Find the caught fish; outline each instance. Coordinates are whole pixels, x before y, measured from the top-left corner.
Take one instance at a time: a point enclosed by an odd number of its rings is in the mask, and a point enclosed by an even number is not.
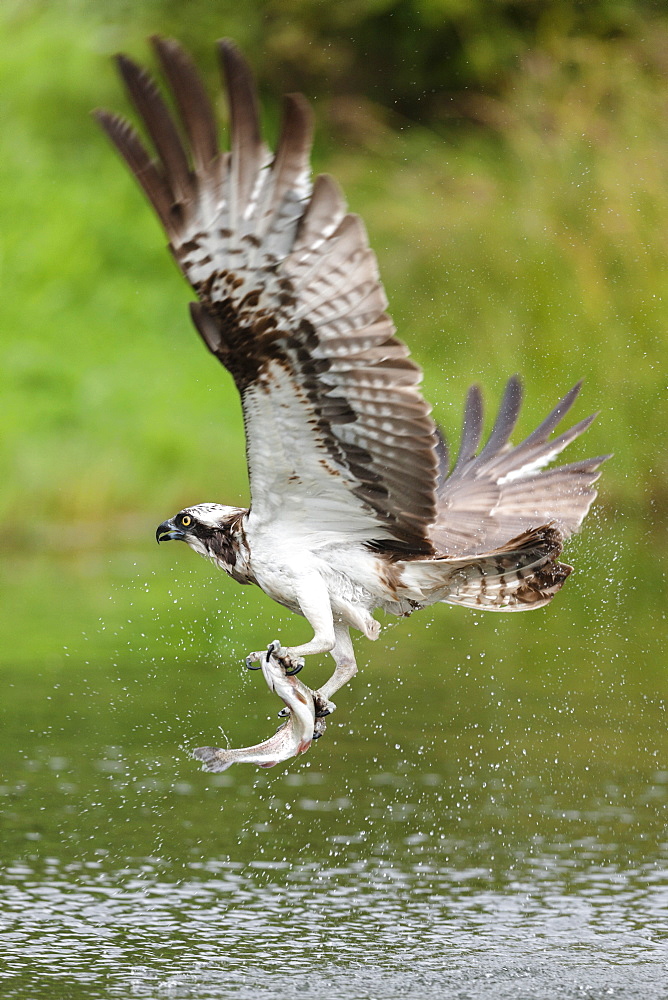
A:
[[[235,763],[252,763],[265,769],[305,752],[309,749],[314,738],[318,738],[324,732],[325,726],[323,715],[328,714],[334,706],[330,704],[324,704],[316,693],[309,688],[292,673],[286,671],[285,663],[280,660],[281,645],[275,640],[263,656],[260,665],[266,683],[285,703],[284,713],[288,712],[288,719],[273,736],[263,742],[253,746],[235,749],[226,749],[211,747],[201,747],[193,750],[193,756],[202,762],[204,771],[222,772]]]

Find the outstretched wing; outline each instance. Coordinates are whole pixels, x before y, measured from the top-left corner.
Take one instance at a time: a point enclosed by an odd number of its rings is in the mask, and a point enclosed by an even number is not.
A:
[[[495,424],[483,449],[476,455],[482,435],[483,409],[481,393],[477,386],[471,387],[467,397],[459,456],[451,473],[447,476],[447,459],[443,445],[439,445],[440,473],[437,494],[438,513],[431,535],[436,551],[451,556],[466,556],[489,552],[507,546],[509,540],[548,523],[562,538],[567,538],[578,528],[596,496],[593,484],[598,478],[600,465],[610,456],[601,456],[541,471],[590,426],[596,415],[586,418],[555,438],[550,436],[576,400],[581,384],[574,386],[534,431],[519,445],[512,447],[508,441],[518,419],[522,398],[522,386],[516,376],[508,381]]]
[[[310,181],[311,115],[301,96],[287,96],[276,154],[272,157],[261,140],[254,82],[247,64],[230,41],[218,43],[229,99],[231,152],[219,152],[214,113],[190,58],[174,41],[152,40],[173,95],[184,138],[149,74],[122,55],[118,57],[119,70],[158,156],[152,159],[136,132],[121,117],[102,111],[95,114],[139,181],[166,230],[175,259],[199,296],[191,315],[207,346],[232,374],[241,396],[246,432],[253,515],[261,522],[281,519],[303,533],[334,531],[343,538],[375,540],[398,552],[432,554],[429,527],[436,518],[436,430],[417,387],[422,375],[395,334],[362,220],[350,214],[335,183],[325,175]]]

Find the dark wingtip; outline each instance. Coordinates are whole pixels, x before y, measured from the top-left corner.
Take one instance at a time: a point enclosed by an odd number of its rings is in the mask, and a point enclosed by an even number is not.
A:
[[[160,59],[164,54],[168,54],[175,50],[180,51],[180,45],[176,40],[160,35],[156,33],[149,35],[148,40],[153,50]]]
[[[154,33],[149,36],[148,40],[157,56],[161,61],[166,57],[174,57],[178,58],[183,57],[187,57],[186,51],[180,43],[180,42],[173,38]]]
[[[227,54],[231,54],[242,55],[234,40],[228,37],[223,37],[217,40],[216,44],[219,50]]]
[[[250,70],[247,62],[242,52],[233,40],[229,38],[221,38],[216,43],[216,47],[228,81],[228,86],[230,77],[240,73],[250,75]]]
[[[284,106],[292,108],[308,118],[309,122],[313,117],[313,111],[310,103],[306,97],[301,92],[294,92],[283,95],[283,100]]]
[[[523,400],[524,394],[524,388],[521,376],[517,372],[508,379],[504,392],[504,397],[508,397],[512,399],[515,404],[519,409]]]
[[[117,52],[113,58],[123,79],[128,83],[128,79],[146,73],[138,64],[128,56],[121,52]]]
[[[233,89],[234,84],[243,81],[243,86],[247,89],[249,94],[255,99],[255,81],[249,65],[244,55],[237,45],[230,38],[224,38],[217,41],[216,46],[224,72],[229,96],[229,92]]]
[[[581,390],[584,383],[584,378],[578,380],[558,404],[561,413],[564,414],[569,410],[577,398]]]
[[[121,115],[102,108],[95,108],[90,113],[92,117],[108,136],[114,145],[118,148],[120,135],[127,134],[132,131],[132,127]]]
[[[472,406],[473,404],[481,409],[484,407],[483,387],[478,383],[474,383],[469,386],[466,396],[465,407],[470,401]]]
[[[307,153],[310,149],[314,124],[314,115],[312,107],[303,94],[297,92],[284,95],[283,100],[282,131],[301,133],[301,139]]]

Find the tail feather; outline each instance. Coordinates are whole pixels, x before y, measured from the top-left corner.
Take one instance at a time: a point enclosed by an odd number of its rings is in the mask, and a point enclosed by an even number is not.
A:
[[[572,567],[557,560],[563,548],[560,533],[548,524],[510,541],[499,551],[465,564],[457,572],[454,579],[455,587],[442,602],[493,611],[524,611],[544,606],[552,600],[572,571]]]
[[[426,605],[438,602],[460,605],[481,610],[504,611],[523,611],[540,607],[550,602],[572,571],[572,567],[558,561],[563,546],[560,532],[551,525],[543,525],[511,540],[499,549],[473,557],[426,559],[405,564],[402,575],[410,600]]]

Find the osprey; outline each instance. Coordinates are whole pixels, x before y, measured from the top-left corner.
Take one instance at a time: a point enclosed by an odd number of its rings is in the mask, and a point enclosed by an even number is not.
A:
[[[397,337],[362,220],[348,211],[340,190],[329,176],[310,177],[311,113],[302,95],[287,95],[275,155],[262,142],[253,76],[235,45],[226,39],[218,44],[229,104],[230,152],[219,149],[214,111],[190,58],[175,41],[154,37],[152,43],[171,91],[179,121],[175,120],[150,75],[123,54],[117,57],[119,70],[157,156],[150,155],[136,131],[118,115],[98,110],[97,118],[136,177],[164,227],[172,253],[197,295],[190,314],[205,344],[232,375],[240,395],[245,427],[251,498],[249,510],[206,502],[186,508],[157,528],[157,540],[181,539],[242,584],[256,583],[270,598],[309,620],[314,637],[303,644],[250,653],[248,665],[261,664],[271,687],[297,672],[308,655],[331,653],[335,672],[317,692],[284,682],[286,706],[294,729],[296,704],[311,699],[314,718],[333,710],[332,695],[357,672],[349,629],[377,639],[376,609],[402,616],[439,602],[495,611],[524,611],[548,604],[572,570],[558,560],[564,540],[578,528],[596,495],[593,485],[604,456],[542,470],[590,425],[593,415],[555,437],[553,433],[579,393],[578,383],[520,445],[508,444],[521,406],[522,388],[517,377],[509,379],[492,432],[480,451],[484,407],[478,386],[468,390],[459,455],[450,471],[446,444],[419,390],[421,372]],[[226,767],[225,752],[206,747],[197,753],[211,769]],[[306,711],[290,754],[308,748],[302,730],[310,725]]]

